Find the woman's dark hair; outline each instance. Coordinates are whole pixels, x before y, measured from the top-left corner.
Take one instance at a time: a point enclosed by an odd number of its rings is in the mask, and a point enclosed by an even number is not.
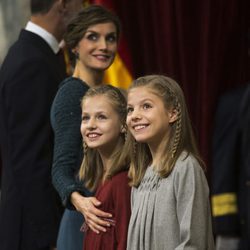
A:
[[[66,33],[65,34],[64,39],[68,47],[68,48],[72,49],[76,47],[79,42],[83,37],[89,27],[96,24],[112,22],[115,25],[117,34],[117,38],[119,38],[121,26],[119,18],[113,13],[107,9],[99,5],[91,5],[78,12],[77,14],[70,22],[67,27]]]

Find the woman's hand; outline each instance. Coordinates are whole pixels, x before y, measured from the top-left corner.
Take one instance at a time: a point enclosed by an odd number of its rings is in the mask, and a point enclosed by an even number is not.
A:
[[[106,232],[106,227],[110,227],[111,223],[112,225],[112,220],[108,221],[104,219],[110,219],[112,216],[112,214],[104,212],[96,207],[100,206],[102,202],[98,201],[95,197],[84,197],[79,193],[74,191],[71,195],[71,201],[74,206],[75,206],[76,210],[82,213],[85,219],[85,222],[91,230],[99,234],[100,231]]]

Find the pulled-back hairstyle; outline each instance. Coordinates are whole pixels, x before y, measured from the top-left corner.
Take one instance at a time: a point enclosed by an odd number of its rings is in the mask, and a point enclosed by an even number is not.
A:
[[[91,5],[78,12],[77,14],[70,22],[67,27],[67,29],[64,38],[66,44],[67,44],[68,48],[72,49],[76,47],[85,34],[88,28],[93,25],[110,22],[114,24],[116,28],[117,35],[117,39],[119,38],[120,32],[121,27],[119,19],[116,15],[107,9],[99,5]]]
[[[165,143],[165,151],[161,157],[161,162],[159,167],[157,167],[159,175],[164,178],[168,176],[171,173],[178,158],[183,151],[187,151],[187,156],[191,153],[203,167],[204,164],[199,155],[187,109],[183,92],[177,82],[170,78],[162,75],[149,75],[147,76],[141,77],[133,81],[129,89],[130,90],[141,86],[146,87],[163,101],[166,110],[174,109],[177,113],[177,119],[172,124],[171,122],[169,139]],[[131,178],[131,185],[135,186],[139,185],[145,173],[146,169],[151,162],[152,158],[148,145],[145,143],[137,143],[130,133],[129,134],[128,142],[130,140],[129,151],[131,161],[129,173],[129,177]]]
[[[30,3],[31,14],[33,15],[38,14],[44,14],[48,12],[51,8],[55,2],[57,0],[31,0]]]
[[[85,185],[89,190],[94,191],[102,179],[104,173],[103,164],[100,155],[96,149],[89,148],[84,145],[84,157],[79,171],[79,175],[80,179],[84,180]],[[117,114],[118,114],[121,125],[126,131],[126,116],[127,104],[126,99],[119,89],[113,86],[109,85],[102,85],[102,86],[90,88],[86,93],[83,98],[81,103],[82,109],[86,99],[96,96],[105,96]],[[125,141],[126,132],[124,133],[120,133],[120,138],[117,145],[112,154],[111,160],[112,158],[111,166],[105,174],[104,181],[110,178],[116,174],[129,168],[129,159],[127,154],[123,150],[124,145]]]

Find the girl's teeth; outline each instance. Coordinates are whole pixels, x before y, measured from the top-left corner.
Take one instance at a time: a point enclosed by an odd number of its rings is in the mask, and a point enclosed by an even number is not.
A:
[[[143,125],[137,125],[139,126],[135,126],[135,130],[139,130],[145,128],[147,126]]]
[[[88,137],[93,138],[97,137],[99,135],[95,134],[89,134]]]

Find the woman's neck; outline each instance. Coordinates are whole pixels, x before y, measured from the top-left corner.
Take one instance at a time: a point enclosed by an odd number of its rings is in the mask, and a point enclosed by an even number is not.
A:
[[[75,77],[80,79],[85,82],[85,83],[91,87],[101,85],[103,82],[104,71],[99,71],[84,67],[85,66],[81,65],[80,61],[77,61],[73,74],[73,77]]]

